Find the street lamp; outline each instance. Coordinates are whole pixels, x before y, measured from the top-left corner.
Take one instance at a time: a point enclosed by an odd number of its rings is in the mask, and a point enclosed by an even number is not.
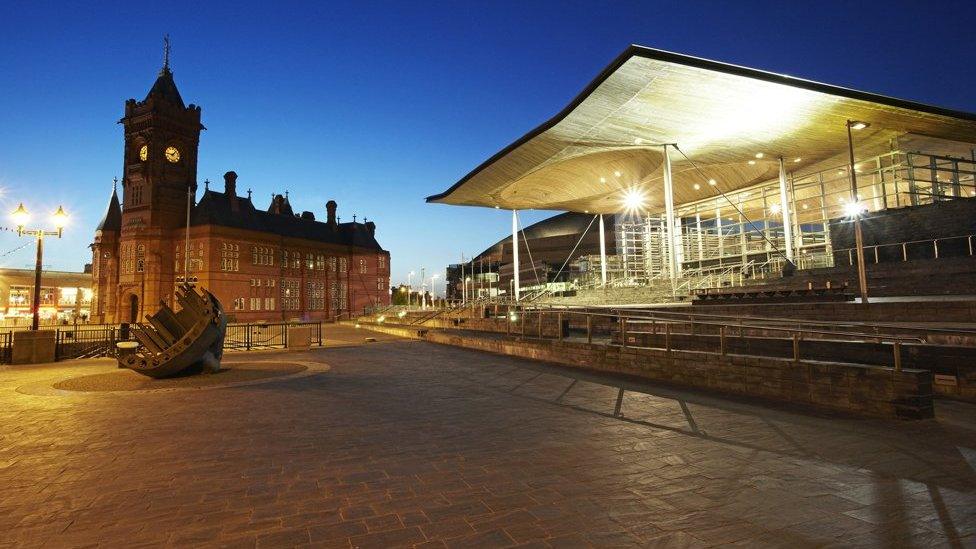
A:
[[[32,325],[31,330],[39,330],[39,316],[43,246],[43,240],[45,236],[54,236],[61,237],[68,220],[68,216],[61,205],[51,217],[55,230],[50,230],[42,228],[25,228],[30,219],[30,214],[21,202],[17,209],[11,213],[11,217],[17,227],[18,236],[28,235],[37,238],[36,251],[35,274],[32,309]]]
[[[858,197],[855,164],[852,130],[859,130],[867,128],[870,124],[862,121],[848,120],[846,124],[849,150],[849,169],[851,184],[851,197],[850,212],[854,222],[855,240],[858,268],[859,289],[862,303],[868,304],[868,292],[865,263],[864,259],[863,238],[861,224],[861,214],[864,208],[860,205]]]
[[[408,274],[408,301],[407,306],[410,307],[412,303],[412,276],[416,275],[414,271],[410,271]]]
[[[435,280],[439,278],[439,274],[433,274],[431,278],[431,303],[433,307],[435,295]]]

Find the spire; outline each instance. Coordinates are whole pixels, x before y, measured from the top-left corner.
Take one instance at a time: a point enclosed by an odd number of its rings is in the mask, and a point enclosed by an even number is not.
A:
[[[117,178],[114,179],[113,191],[105,214],[96,229],[98,231],[120,231],[122,222],[122,216],[120,204],[117,194]]]
[[[164,56],[163,67],[161,73],[169,72],[170,42],[168,32],[164,37]]]
[[[168,34],[164,36],[164,54],[163,65],[153,86],[147,95],[146,100],[155,97],[163,99],[172,104],[181,108],[185,108],[185,105],[177,88],[169,64],[170,52],[171,48]]]

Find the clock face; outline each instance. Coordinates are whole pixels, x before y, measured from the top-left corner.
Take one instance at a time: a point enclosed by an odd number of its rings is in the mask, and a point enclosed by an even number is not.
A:
[[[139,157],[141,161],[146,161],[148,157],[148,147],[147,145],[143,145],[140,149],[139,153]]]
[[[180,159],[180,151],[175,147],[171,146],[166,148],[165,153],[165,157],[169,162],[173,163],[177,163]]]

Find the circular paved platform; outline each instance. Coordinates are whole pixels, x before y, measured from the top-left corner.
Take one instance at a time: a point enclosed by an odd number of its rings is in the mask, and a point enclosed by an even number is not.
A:
[[[70,378],[54,383],[53,388],[61,390],[91,392],[118,391],[136,391],[195,388],[223,386],[272,378],[294,374],[307,370],[307,366],[297,363],[257,362],[255,363],[239,363],[223,367],[218,373],[180,376],[162,379],[154,379],[128,369],[119,369],[115,371],[86,375]]]

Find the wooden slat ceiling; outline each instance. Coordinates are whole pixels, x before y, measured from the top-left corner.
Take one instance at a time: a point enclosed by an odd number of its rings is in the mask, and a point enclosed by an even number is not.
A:
[[[442,194],[428,197],[428,202],[513,209],[541,209],[599,213],[620,213],[625,190],[636,188],[647,198],[646,207],[651,212],[663,210],[662,156],[660,143],[675,143],[705,174],[700,173],[681,154],[671,151],[676,205],[703,199],[715,194],[705,182],[712,177],[724,193],[776,178],[780,156],[788,160],[791,171],[800,171],[843,153],[847,149],[846,120],[869,121],[870,127],[855,133],[859,151],[883,150],[891,139],[909,133],[976,144],[976,116],[735,66],[634,46],[612,63],[589,87],[558,115],[490,159]]]

